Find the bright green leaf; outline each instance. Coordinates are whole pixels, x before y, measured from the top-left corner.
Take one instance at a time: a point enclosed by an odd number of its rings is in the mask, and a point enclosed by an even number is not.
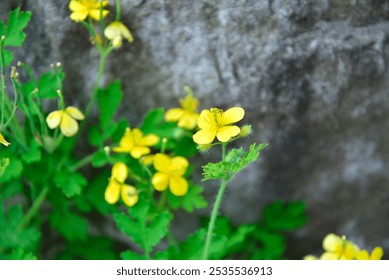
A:
[[[76,195],[80,195],[83,187],[87,184],[87,180],[79,173],[74,172],[70,172],[70,171],[65,169],[60,171],[55,175],[53,179],[57,187],[61,189],[65,195],[65,196],[69,198]]]
[[[51,226],[64,236],[67,240],[72,241],[82,241],[88,239],[88,224],[85,218],[70,212],[66,210],[62,211],[59,209],[55,209],[50,215],[49,219]]]
[[[97,102],[100,112],[100,126],[104,131],[112,124],[113,118],[116,112],[116,111],[120,104],[123,97],[123,94],[121,89],[121,85],[119,79],[109,85],[106,89],[99,89],[97,93]]]
[[[20,8],[16,8],[16,9],[9,13],[9,17],[6,34],[6,39],[4,43],[5,46],[21,46],[23,42],[25,39],[25,35],[23,32],[23,30],[27,25],[31,17],[31,12],[20,12]]]
[[[208,204],[207,201],[202,194],[204,190],[204,188],[200,186],[196,185],[192,185],[190,181],[189,189],[187,194],[181,197],[178,197],[174,195],[169,192],[168,197],[168,201],[171,207],[175,210],[179,208],[183,208],[186,212],[192,213],[195,209],[199,209],[206,208]]]

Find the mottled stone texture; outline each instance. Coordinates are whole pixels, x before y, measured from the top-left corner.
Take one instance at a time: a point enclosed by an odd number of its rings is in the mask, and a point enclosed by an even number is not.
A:
[[[121,111],[133,124],[137,124],[147,109],[158,106],[170,107],[176,104],[176,99],[183,96],[183,85],[190,85],[202,101],[201,108],[241,106],[246,109],[245,123],[253,124],[254,134],[243,143],[267,142],[271,145],[263,153],[260,161],[252,165],[233,181],[224,199],[222,211],[236,222],[250,222],[258,219],[263,205],[276,199],[301,199],[307,202],[310,221],[306,227],[290,236],[289,257],[300,258],[305,254],[319,252],[322,238],[328,232],[345,234],[367,248],[380,244],[389,252],[389,68],[389,0],[250,0],[198,1],[172,0],[123,0],[123,20],[134,34],[135,44],[127,44],[113,55],[104,78],[107,83],[120,76],[126,94]],[[83,27],[69,20],[67,1],[25,0],[21,1],[1,1],[0,8],[2,17],[12,5],[22,3],[23,9],[32,11],[33,15],[24,49],[18,53],[18,58],[32,65],[38,73],[48,68],[49,63],[61,61],[67,74],[65,89],[66,99],[84,105],[93,84],[98,62],[96,54]],[[214,200],[215,189],[208,189],[209,200]],[[212,152],[200,161],[213,159],[216,154]]]

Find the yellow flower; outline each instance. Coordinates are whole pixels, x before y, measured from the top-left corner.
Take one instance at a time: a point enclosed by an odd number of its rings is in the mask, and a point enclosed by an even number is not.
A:
[[[130,153],[132,157],[138,159],[145,155],[150,153],[150,149],[149,147],[157,144],[159,140],[159,137],[153,134],[149,134],[143,137],[143,133],[140,129],[136,128],[133,129],[127,128],[122,138],[121,139],[118,147],[114,147],[113,150],[115,152],[119,152]]]
[[[203,110],[200,115],[198,121],[198,125],[200,129],[197,133],[193,135],[193,140],[198,144],[211,144],[215,137],[221,142],[228,142],[232,137],[237,136],[240,132],[240,127],[233,125],[229,125],[239,121],[244,118],[244,109],[239,107],[233,107],[224,112],[223,110],[215,108],[208,110]]]
[[[71,0],[69,4],[69,9],[73,12],[70,16],[71,19],[77,22],[85,20],[88,16],[96,20],[100,20],[100,8],[108,5],[108,1],[90,0]],[[103,9],[102,11],[102,15],[103,19],[108,13],[108,10]]]
[[[134,206],[138,202],[139,198],[137,191],[133,186],[128,185],[124,183],[128,175],[128,170],[126,165],[122,162],[118,162],[113,165],[111,178],[109,178],[109,183],[105,191],[105,199],[109,204],[113,204],[118,201],[120,196],[125,204],[130,207]]]
[[[383,256],[384,252],[382,247],[375,247],[371,253],[370,256],[367,250],[363,250],[358,253],[356,257],[357,260],[380,260]]]
[[[183,99],[180,99],[179,102],[182,108],[173,108],[168,110],[165,115],[165,120],[169,122],[173,122],[178,121],[178,126],[186,129],[191,130],[195,128],[199,115],[196,111],[198,104],[198,99],[189,94]]]
[[[117,48],[121,47],[123,38],[127,39],[131,44],[134,40],[132,35],[126,26],[122,23],[118,21],[115,21],[111,23],[105,28],[104,33],[105,37],[112,41],[113,48]]]
[[[83,120],[84,116],[80,110],[73,106],[69,106],[64,110],[58,110],[51,113],[47,116],[46,121],[49,128],[53,129],[60,126],[60,129],[64,136],[70,137],[76,134],[78,130],[78,124],[75,120]]]
[[[186,171],[189,164],[186,158],[179,156],[171,158],[166,155],[162,154],[156,154],[153,163],[155,168],[158,172],[152,176],[152,181],[153,187],[158,191],[162,191],[166,190],[168,186],[172,194],[176,196],[182,196],[186,194],[188,190],[188,183],[184,177],[182,177]]]
[[[323,248],[326,252],[321,255],[320,259],[325,260],[350,260],[354,259],[360,250],[357,245],[347,240],[345,236],[340,237],[332,233],[327,234],[323,240]]]
[[[7,141],[5,139],[1,133],[0,134],[0,143],[4,145],[5,146],[10,146],[8,145],[12,144]]]

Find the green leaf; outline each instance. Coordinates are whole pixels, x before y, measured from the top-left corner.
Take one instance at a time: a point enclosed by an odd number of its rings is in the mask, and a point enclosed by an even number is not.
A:
[[[4,183],[9,181],[13,179],[14,178],[18,178],[20,177],[23,170],[23,166],[22,161],[14,157],[13,157],[9,159],[9,163],[4,173],[0,178],[0,183]]]
[[[268,144],[259,144],[261,145],[251,144],[249,152],[245,152],[243,148],[236,149],[232,149],[227,155],[224,161],[216,163],[209,163],[203,167],[203,175],[204,177],[202,181],[213,179],[218,179],[229,180],[239,172],[250,164],[251,162],[256,161],[262,149],[264,149]]]
[[[26,163],[28,164],[40,161],[41,157],[41,149],[38,143],[33,139],[30,142],[30,146],[28,150],[27,151],[22,153],[22,160]]]
[[[120,80],[116,80],[104,89],[99,89],[97,93],[97,102],[100,113],[99,122],[100,120],[100,126],[104,131],[112,124],[116,111],[120,104],[123,97],[123,93],[122,93]]]
[[[132,251],[125,251],[121,253],[120,256],[122,260],[146,260],[148,259],[144,256],[138,254]]]
[[[194,185],[190,182],[189,188],[187,194],[181,197],[178,197],[174,195],[169,192],[168,195],[168,201],[170,206],[175,210],[182,208],[187,212],[192,213],[195,209],[199,209],[206,208],[208,204],[206,200],[202,194],[204,190],[205,189],[201,186],[198,185]]]
[[[50,214],[49,219],[51,226],[64,236],[67,240],[72,241],[82,241],[88,239],[88,224],[85,218],[75,214],[67,210],[62,211],[57,208]]]
[[[5,212],[4,206],[0,206],[0,248],[4,249],[16,248],[20,248],[28,250],[34,250],[40,237],[40,233],[38,229],[33,227],[28,227],[21,230],[16,228],[22,223],[24,216],[23,210],[21,205],[12,205],[8,210],[8,212]]]
[[[149,110],[144,118],[142,125],[140,126],[141,130],[145,132],[153,130],[156,127],[164,120],[164,116],[165,110],[162,108],[156,108],[158,109]]]
[[[299,228],[307,222],[308,218],[306,214],[306,206],[304,202],[295,201],[287,203],[284,203],[280,201],[277,201],[273,203],[266,206],[263,211],[263,218],[264,224],[267,228],[275,230],[293,230]]]
[[[39,97],[44,98],[55,98],[59,97],[57,91],[62,89],[62,82],[64,78],[64,73],[60,70],[56,72],[51,71],[44,74],[40,77],[38,84],[38,89]]]
[[[66,251],[60,254],[59,259],[66,260],[73,260],[77,259],[88,260],[114,260],[118,258],[113,248],[113,242],[111,239],[101,236],[89,236],[86,240],[82,241],[69,242]]]
[[[7,50],[3,50],[4,56],[4,62],[5,66],[9,66],[12,62],[14,57],[13,58],[13,53],[11,51]]]
[[[99,167],[101,167],[109,163],[110,163],[110,158],[104,150],[99,150],[93,154],[92,161],[92,166],[96,168]]]
[[[22,248],[16,248],[8,255],[1,255],[0,253],[0,261],[1,259],[6,260],[37,260],[37,258],[36,256],[29,252],[24,251]]]
[[[60,171],[55,175],[53,179],[56,186],[62,190],[66,197],[70,198],[76,195],[80,195],[83,187],[87,184],[87,180],[79,173],[75,172],[70,172],[69,170],[65,169]]]
[[[23,30],[27,25],[31,17],[31,12],[20,12],[20,8],[16,8],[16,9],[11,12],[10,11],[9,17],[6,34],[6,39],[4,43],[5,46],[21,46],[23,42],[25,39],[25,35],[23,31]]]
[[[148,222],[148,216],[150,209],[150,205],[148,201],[142,200],[142,202],[137,204],[129,210],[129,216],[122,213],[118,213],[114,214],[114,219],[119,229],[128,236],[135,242],[141,246],[145,251],[150,253],[153,247],[159,243],[166,235],[170,224],[171,216],[167,211],[162,212],[155,215],[151,222]]]
[[[269,231],[260,227],[258,225],[251,236],[255,238],[254,239],[258,241],[261,246],[261,248],[253,252],[251,259],[261,259],[265,260],[280,259],[284,253],[286,249],[286,242],[285,238],[282,234]]]
[[[1,185],[0,190],[0,201],[3,201],[8,198],[18,194],[21,192],[22,192],[24,186],[23,185],[21,180],[13,180],[11,181]],[[0,160],[1,162],[1,158]]]

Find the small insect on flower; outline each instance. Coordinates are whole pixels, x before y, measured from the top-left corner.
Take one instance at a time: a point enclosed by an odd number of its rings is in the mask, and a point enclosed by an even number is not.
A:
[[[132,43],[134,40],[132,34],[124,24],[118,21],[115,21],[111,23],[105,28],[104,33],[105,37],[111,41],[114,48],[119,48],[121,47],[123,38],[128,40],[129,43]]]
[[[64,110],[57,110],[49,114],[46,119],[47,124],[50,129],[53,129],[59,126],[61,131],[64,136],[69,137],[73,136],[77,133],[78,129],[78,124],[75,120],[83,120],[84,116],[80,110],[73,106],[69,106]]]
[[[125,184],[125,180],[127,179],[128,175],[128,169],[124,162],[118,162],[113,165],[111,178],[109,178],[109,183],[105,191],[105,199],[107,203],[112,204],[116,203],[119,199],[120,195],[125,204],[130,207],[134,206],[138,202],[139,198],[137,190],[133,186]]]
[[[165,191],[169,186],[170,192],[176,196],[182,196],[186,194],[188,190],[188,183],[183,176],[188,168],[189,164],[186,158],[179,156],[171,158],[169,156],[162,154],[156,154],[153,161],[154,166],[157,171],[152,178],[152,184],[154,188],[158,191]]]
[[[101,15],[103,18],[107,15],[109,11],[104,9],[100,9],[108,5],[108,1],[90,0],[71,0],[69,4],[69,9],[73,12],[70,16],[71,19],[77,22],[79,22],[85,20],[88,16],[95,20],[100,20]]]
[[[210,144],[216,138],[221,142],[227,142],[233,137],[237,136],[240,132],[240,127],[231,124],[239,121],[243,119],[245,113],[243,108],[237,107],[233,107],[226,111],[216,108],[212,108],[209,110],[204,110],[201,112],[197,123],[200,129],[198,132],[193,135],[193,140],[198,144]]]
[[[8,145],[12,144],[7,141],[5,139],[1,133],[0,134],[0,143],[5,146],[10,146]]]

